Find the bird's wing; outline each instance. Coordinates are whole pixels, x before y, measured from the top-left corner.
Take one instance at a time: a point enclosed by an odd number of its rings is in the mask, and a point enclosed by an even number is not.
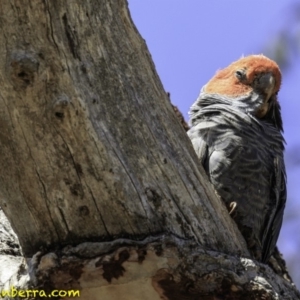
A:
[[[272,203],[273,207],[275,207],[274,212],[270,217],[263,239],[262,261],[267,262],[269,258],[272,254],[275,248],[281,227],[283,218],[283,214],[285,206],[287,196],[286,185],[286,180],[285,167],[283,158],[276,157],[274,160],[274,172],[272,175],[271,191],[270,195],[273,202]]]
[[[201,129],[201,124],[197,124],[188,131],[187,133],[193,145],[195,151],[204,169],[207,162],[208,156],[208,147],[207,143],[204,140],[199,133],[199,132]]]

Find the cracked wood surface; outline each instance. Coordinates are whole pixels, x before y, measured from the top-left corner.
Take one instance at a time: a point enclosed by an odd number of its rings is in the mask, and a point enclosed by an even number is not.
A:
[[[44,255],[40,253],[33,258],[36,267],[32,277],[38,282],[46,283],[42,287],[50,290],[54,286],[59,289],[80,290],[80,297],[87,299],[104,299],[109,300],[120,299],[124,300],[139,299],[152,300],[156,299],[189,300],[201,299],[212,300],[257,299],[274,300],[285,299],[293,300],[300,299],[300,294],[292,283],[275,274],[268,266],[250,259],[236,257],[213,251],[206,251],[193,241],[183,240],[170,235],[162,235],[148,238],[142,241],[134,241],[127,239],[118,239],[112,242],[92,243],[86,243],[80,244],[75,247],[66,247],[59,252],[51,252]]]
[[[112,240],[117,237],[128,237],[139,239],[149,235],[164,232],[171,232],[183,238],[193,237],[202,246],[227,252],[247,254],[244,242],[229,216],[203,175],[190,142],[176,117],[156,72],[145,43],[132,23],[125,1],[74,1],[41,1],[5,0],[1,2],[0,65],[0,127],[1,164],[0,197],[1,205],[18,236],[25,255],[30,256],[43,247],[51,247],[95,240]]]

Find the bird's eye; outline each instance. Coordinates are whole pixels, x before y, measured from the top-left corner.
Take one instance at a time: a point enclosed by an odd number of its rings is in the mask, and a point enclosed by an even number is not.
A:
[[[241,80],[243,79],[245,75],[244,70],[237,70],[235,73],[237,78]]]

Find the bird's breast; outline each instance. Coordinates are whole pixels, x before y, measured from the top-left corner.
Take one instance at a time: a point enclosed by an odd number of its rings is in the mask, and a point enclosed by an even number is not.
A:
[[[274,136],[274,132],[267,127],[243,122],[243,117],[239,120],[232,116],[227,116],[224,118],[220,114],[207,116],[200,128],[202,137],[208,146],[208,158],[204,167],[213,185],[227,206],[233,202],[237,203],[238,216],[242,223],[259,231],[266,216],[270,210],[271,202],[270,198],[272,174],[274,170],[274,158],[280,151],[280,137]]]

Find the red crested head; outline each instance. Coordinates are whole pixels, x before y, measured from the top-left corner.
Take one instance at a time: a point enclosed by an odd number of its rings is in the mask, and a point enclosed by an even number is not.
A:
[[[277,63],[263,55],[249,55],[251,56],[244,57],[234,62],[227,67],[223,69],[218,71],[215,75],[207,84],[205,88],[205,92],[210,93],[216,93],[229,96],[240,96],[248,93],[252,91],[255,87],[256,81],[259,80],[260,76],[264,74],[272,74],[274,78],[275,82],[272,92],[275,94],[279,91],[281,83],[281,73]]]
[[[244,57],[234,62],[224,69],[218,71],[213,78],[209,81],[205,87],[205,92],[207,93],[224,95],[234,98],[249,94],[253,92],[260,95],[262,97],[263,101],[262,105],[257,109],[256,114],[257,118],[263,118],[272,110],[278,105],[279,106],[276,95],[280,88],[281,82],[281,73],[277,63],[263,55],[249,55],[251,56]]]

